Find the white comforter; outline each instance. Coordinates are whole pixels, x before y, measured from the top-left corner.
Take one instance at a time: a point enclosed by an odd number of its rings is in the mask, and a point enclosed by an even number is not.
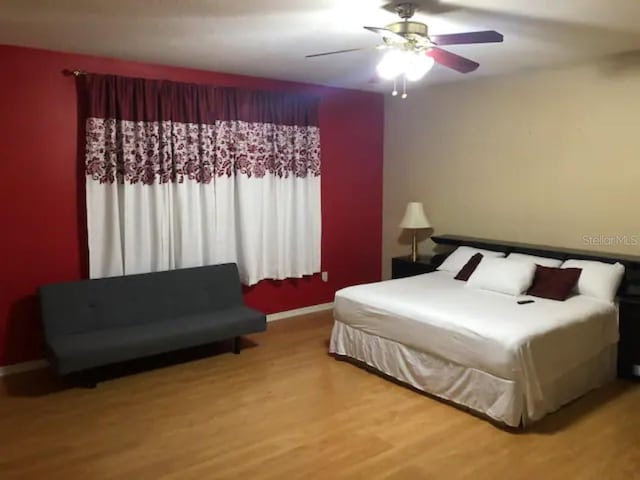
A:
[[[507,380],[522,381],[527,394],[535,397],[540,385],[549,382],[596,355],[618,341],[617,309],[614,304],[578,295],[561,302],[531,297],[536,302],[518,306],[516,297],[464,287],[465,282],[455,280],[450,273],[439,271],[413,277],[345,288],[336,293],[334,311],[335,319],[362,331],[395,341],[417,350],[438,356],[460,365],[481,370]]]

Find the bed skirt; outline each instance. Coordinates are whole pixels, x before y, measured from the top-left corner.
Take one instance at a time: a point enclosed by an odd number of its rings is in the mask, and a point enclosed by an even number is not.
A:
[[[561,373],[550,383],[536,386],[537,398],[527,398],[527,391],[532,391],[519,381],[500,378],[483,371],[453,363],[439,357],[415,350],[397,342],[367,333],[335,320],[328,351],[335,354],[350,357],[417,389],[465,407],[511,427],[527,426],[559,408],[563,405],[614,379],[616,372],[617,344],[610,345],[594,356],[571,370]],[[530,409],[536,414],[528,414]]]

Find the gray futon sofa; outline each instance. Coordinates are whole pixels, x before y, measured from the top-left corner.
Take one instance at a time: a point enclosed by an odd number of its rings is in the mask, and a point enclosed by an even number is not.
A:
[[[239,336],[266,330],[266,315],[244,305],[238,272],[236,264],[222,264],[202,267],[48,285],[39,289],[46,342],[56,371],[63,375],[105,365],[228,339],[234,339],[234,353],[239,353]]]

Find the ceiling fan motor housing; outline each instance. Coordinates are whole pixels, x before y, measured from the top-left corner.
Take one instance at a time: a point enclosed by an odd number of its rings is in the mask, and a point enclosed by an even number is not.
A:
[[[423,37],[428,37],[428,26],[424,23],[409,21],[401,21],[389,25],[385,28],[395,33],[399,34],[403,36],[416,35]]]

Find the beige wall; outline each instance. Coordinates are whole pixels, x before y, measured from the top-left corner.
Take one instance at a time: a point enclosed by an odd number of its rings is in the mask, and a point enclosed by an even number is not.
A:
[[[627,235],[640,240],[640,65],[623,67],[602,63],[536,72],[494,79],[468,81],[410,91],[407,101],[389,96],[385,108],[384,208],[383,213],[383,274],[389,277],[390,257],[410,252],[410,247],[400,243],[398,226],[407,201],[422,201],[436,232],[623,253],[640,253],[640,244],[588,245],[583,242],[583,235]],[[421,242],[422,251],[431,250],[432,242]]]

